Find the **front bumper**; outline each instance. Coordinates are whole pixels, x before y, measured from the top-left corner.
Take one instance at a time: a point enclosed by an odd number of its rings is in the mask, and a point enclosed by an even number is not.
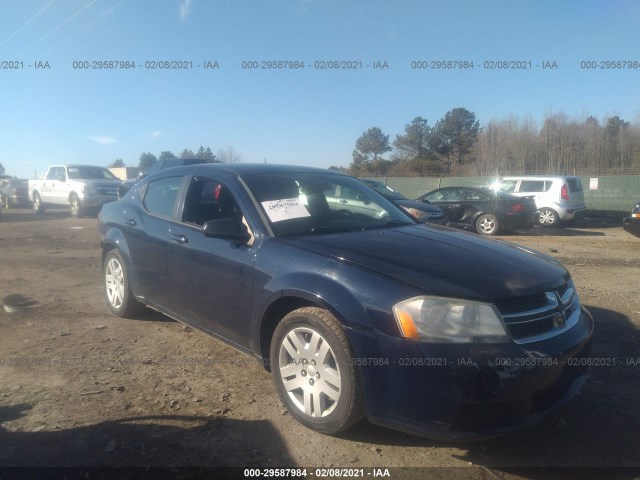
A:
[[[543,416],[574,397],[587,378],[593,331],[593,318],[584,308],[579,322],[564,333],[546,340],[525,345],[510,344],[432,344],[409,341],[382,334],[351,331],[350,336],[358,356],[363,359],[361,369],[365,391],[367,417],[373,423],[436,439],[462,441],[486,438],[531,426],[542,420]],[[370,362],[371,356],[380,360]]]
[[[112,196],[90,197],[80,198],[81,208],[91,208],[100,207],[103,205],[117,200],[117,196]]]
[[[636,236],[640,237],[640,218],[632,217],[627,217],[623,219],[623,226],[624,230]]]

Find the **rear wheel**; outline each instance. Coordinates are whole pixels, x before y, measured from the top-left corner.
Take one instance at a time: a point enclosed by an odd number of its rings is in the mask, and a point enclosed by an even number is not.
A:
[[[116,315],[122,317],[130,317],[144,309],[144,305],[137,301],[130,290],[128,275],[123,259],[118,251],[114,249],[108,252],[103,263],[103,272],[105,292],[108,308]]]
[[[547,208],[542,208],[539,213],[539,217],[538,221],[540,225],[545,226],[557,226],[559,223],[559,217],[557,213],[553,209]]]
[[[490,214],[483,214],[477,218],[475,225],[476,230],[479,234],[491,236],[496,234],[500,231],[499,223],[497,219],[494,215]]]
[[[301,308],[290,313],[282,320],[275,330],[271,345],[270,360],[275,384],[280,397],[291,415],[308,428],[327,434],[334,434],[345,430],[363,418],[364,414],[364,397],[360,374],[348,338],[335,317],[325,310],[318,308]]]
[[[44,213],[44,208],[42,203],[41,198],[38,192],[33,193],[33,209],[35,213]]]

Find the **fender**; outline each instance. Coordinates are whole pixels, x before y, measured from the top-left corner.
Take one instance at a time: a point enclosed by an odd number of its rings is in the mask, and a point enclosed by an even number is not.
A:
[[[136,276],[130,251],[127,241],[121,230],[111,227],[108,230],[101,240],[102,252],[101,266],[104,271],[104,259],[107,252],[112,249],[117,249],[122,256],[129,276],[129,285],[134,296],[138,299],[144,299],[143,290]]]
[[[387,277],[356,266],[333,260],[334,265],[316,272],[304,271],[294,271],[278,276],[269,276],[267,281],[262,286],[258,278],[254,278],[254,288],[256,293],[252,316],[250,344],[252,350],[258,354],[262,353],[261,339],[265,329],[273,328],[274,323],[282,319],[270,317],[275,313],[281,316],[299,307],[295,304],[311,304],[327,310],[333,314],[345,330],[356,330],[364,334],[378,330],[388,333],[396,329],[391,308],[394,303],[408,298],[407,286]],[[386,291],[385,300],[380,301],[375,292]],[[357,353],[357,344],[353,346]],[[416,289],[415,294],[420,294]]]

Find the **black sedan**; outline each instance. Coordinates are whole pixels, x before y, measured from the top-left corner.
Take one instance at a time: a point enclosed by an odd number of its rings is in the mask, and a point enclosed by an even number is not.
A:
[[[630,216],[623,219],[623,228],[628,232],[636,236],[640,237],[640,201],[635,204],[633,208]]]
[[[405,197],[401,194],[383,183],[375,180],[365,179],[363,181],[388,199],[400,206],[421,222],[427,222],[439,224],[445,224],[447,220],[441,208],[428,202],[411,200]]]
[[[520,197],[487,188],[467,187],[445,187],[430,192],[421,196],[417,200],[423,202],[427,201],[442,208],[451,226],[473,230],[482,235],[495,235],[501,232],[508,232],[531,229],[537,220],[537,211],[533,197]]]
[[[403,210],[355,178],[327,170],[271,165],[191,165],[164,170],[137,183],[122,200],[104,205],[99,217],[104,286],[108,306],[115,315],[129,318],[147,306],[198,329],[253,356],[272,372],[276,388],[291,415],[307,427],[328,434],[339,433],[366,416],[371,422],[436,438],[459,440],[491,436],[538,423],[544,415],[575,396],[587,377],[594,321],[581,304],[569,272],[551,257],[447,227],[419,223]],[[367,209],[327,201],[343,188],[356,192]]]
[[[8,178],[0,180],[0,200],[5,208],[18,207],[30,208],[30,202],[28,196],[28,180],[24,179],[11,178]]]

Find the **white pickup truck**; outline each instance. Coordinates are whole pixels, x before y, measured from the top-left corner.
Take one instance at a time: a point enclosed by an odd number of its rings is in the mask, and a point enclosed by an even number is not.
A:
[[[49,167],[44,179],[34,180],[29,180],[28,189],[29,198],[33,204],[33,208],[36,213],[43,213],[46,206],[69,206],[72,217],[79,217],[90,211],[96,212],[103,204],[117,200],[117,190],[122,182],[106,168],[90,165],[55,165]]]

